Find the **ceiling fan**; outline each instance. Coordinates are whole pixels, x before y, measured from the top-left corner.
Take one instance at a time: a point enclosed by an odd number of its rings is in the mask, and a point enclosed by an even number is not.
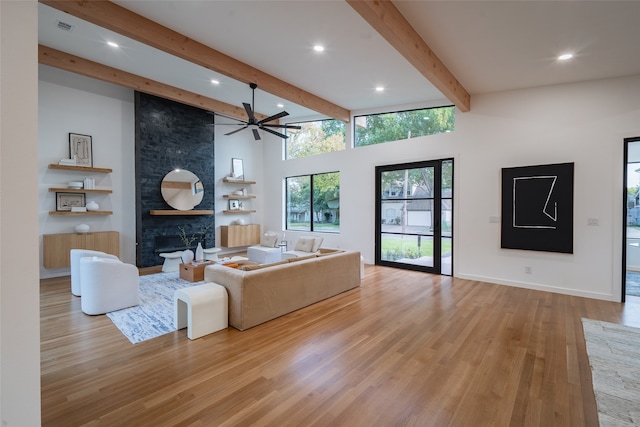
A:
[[[224,134],[228,136],[246,129],[251,129],[255,140],[261,140],[258,130],[263,130],[284,139],[288,139],[288,136],[273,129],[301,129],[301,127],[296,125],[267,124],[268,122],[277,120],[290,114],[285,111],[281,112],[261,120],[257,120],[254,115],[255,91],[257,87],[257,83],[250,83],[249,85],[252,90],[252,104],[244,103],[243,104],[248,116],[248,120],[238,120],[242,123],[237,124],[243,127]]]

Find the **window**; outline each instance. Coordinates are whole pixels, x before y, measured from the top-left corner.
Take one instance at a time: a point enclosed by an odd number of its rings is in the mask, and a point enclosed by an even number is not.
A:
[[[440,133],[453,131],[455,123],[455,107],[443,107],[367,115],[358,116],[354,117],[355,128],[354,133],[354,146],[358,147]]]
[[[339,233],[340,190],[339,192],[340,177],[339,172],[327,173],[286,178],[287,203],[286,212],[286,230],[315,231]]]
[[[299,130],[286,129],[286,133],[289,137],[286,141],[286,159],[294,159],[319,154],[343,150],[345,149],[345,124],[341,121],[330,119],[332,120],[324,120],[288,124],[298,125],[303,128]]]

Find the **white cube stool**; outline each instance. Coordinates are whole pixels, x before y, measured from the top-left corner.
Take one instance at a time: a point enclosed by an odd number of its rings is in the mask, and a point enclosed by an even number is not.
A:
[[[219,261],[217,253],[221,251],[221,250],[222,249],[213,247],[211,248],[205,248],[203,249],[204,257],[205,260],[215,261]]]
[[[179,264],[181,263],[181,259],[182,251],[175,251],[177,252],[163,253],[158,254],[165,259],[162,268],[162,272],[168,272],[179,271]]]
[[[260,264],[264,264],[276,262],[281,260],[282,251],[281,251],[280,247],[267,247],[256,245],[247,248],[247,256],[250,261],[255,262]]]
[[[194,340],[205,335],[224,329],[228,327],[228,298],[226,288],[215,283],[205,283],[205,284],[179,289],[174,292],[174,324],[177,330],[187,327],[187,335],[189,339]]]

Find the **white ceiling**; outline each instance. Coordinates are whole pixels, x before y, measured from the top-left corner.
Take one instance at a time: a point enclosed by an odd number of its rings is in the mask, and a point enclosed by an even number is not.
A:
[[[343,0],[255,1],[149,1],[121,0],[115,3],[254,67],[347,109],[359,112],[377,111],[402,106],[429,106],[448,103],[441,94]],[[515,89],[640,74],[640,1],[399,1],[394,4],[471,95],[471,107],[473,111],[473,95]],[[46,6],[39,4],[39,43],[66,52],[235,105],[251,101],[251,92],[247,85],[141,44]],[[317,113],[257,90],[255,104],[257,112],[270,115],[278,112],[277,102],[283,102],[292,119],[314,117]],[[555,56],[571,51],[577,56],[571,62],[559,63]],[[57,20],[72,24],[74,29],[68,33],[57,28]],[[117,51],[105,45],[106,40],[114,40],[122,46]],[[321,55],[311,48],[318,42],[327,48]],[[379,84],[387,88],[381,94],[374,90]],[[210,78],[217,78],[222,84],[213,87]]]

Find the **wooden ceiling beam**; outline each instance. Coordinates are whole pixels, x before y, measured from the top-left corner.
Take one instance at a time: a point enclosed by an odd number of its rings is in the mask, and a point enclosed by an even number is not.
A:
[[[39,0],[41,3],[105,28],[183,59],[247,84],[254,83],[262,90],[330,117],[346,122],[350,122],[350,111],[270,75],[183,35],[109,1],[57,0]]]
[[[440,91],[459,109],[464,112],[470,111],[470,95],[465,89],[403,16],[390,0],[345,0],[358,13]]]
[[[88,60],[39,44],[38,55],[39,63],[115,84],[149,94],[157,96],[241,120],[246,120],[246,114],[245,109],[210,98],[172,86]],[[255,113],[259,119],[266,118],[266,115]]]

